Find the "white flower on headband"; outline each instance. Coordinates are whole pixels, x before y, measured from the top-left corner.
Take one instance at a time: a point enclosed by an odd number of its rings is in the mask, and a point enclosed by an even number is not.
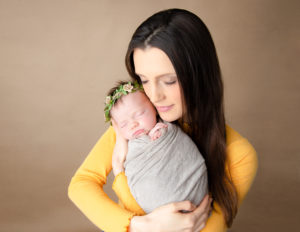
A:
[[[106,98],[106,102],[105,100],[106,105],[109,104],[111,100],[111,96],[107,96]]]
[[[130,93],[132,92],[133,86],[132,87],[131,83],[127,83],[129,84],[125,84],[123,87],[123,91],[124,90]]]
[[[118,99],[121,97],[122,93],[120,92],[116,92],[118,93],[115,93],[114,97],[113,95],[113,100]]]

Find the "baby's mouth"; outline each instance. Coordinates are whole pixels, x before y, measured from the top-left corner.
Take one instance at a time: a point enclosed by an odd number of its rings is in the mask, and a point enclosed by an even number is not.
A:
[[[145,130],[144,129],[140,129],[136,131],[135,131],[133,135],[134,139],[135,138],[143,134],[145,134]]]

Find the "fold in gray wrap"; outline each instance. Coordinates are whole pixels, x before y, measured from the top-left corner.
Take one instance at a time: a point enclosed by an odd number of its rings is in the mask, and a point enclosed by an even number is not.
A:
[[[207,179],[207,172],[204,160],[193,141],[177,126],[167,122],[168,128],[164,130],[163,135],[155,141],[151,141],[149,136],[145,135],[139,138],[129,141],[128,146],[128,153],[124,165],[129,187],[133,196],[145,212],[149,213],[158,207],[168,203],[186,200],[189,200],[197,206],[208,192]]]

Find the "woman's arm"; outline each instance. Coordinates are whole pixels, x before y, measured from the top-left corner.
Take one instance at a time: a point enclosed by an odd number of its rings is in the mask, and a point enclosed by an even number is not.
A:
[[[101,138],[94,147],[83,163],[79,168],[72,179],[68,190],[68,194],[70,198],[79,209],[97,226],[103,230],[108,232],[111,231],[127,231],[130,221],[134,214],[122,208],[108,197],[106,193],[103,190],[103,186],[106,182],[107,175],[108,175],[112,168],[112,155],[115,142],[115,134],[113,129],[111,126]]]
[[[128,140],[125,139],[121,134],[120,130],[115,122],[113,118],[112,117],[111,121],[116,134],[116,142],[113,150],[112,161],[112,167],[115,178],[119,173],[124,172],[124,164],[128,150]]]
[[[210,206],[211,200],[208,195],[203,199],[200,205],[196,208],[191,202],[187,201],[180,202],[168,204],[160,207],[155,210],[149,214],[144,216],[134,216],[131,221],[130,228],[130,232],[150,232],[154,231],[161,232],[159,231],[170,232],[179,232],[188,231],[197,232],[201,230],[205,225],[210,210]],[[183,210],[191,212],[189,213],[185,213],[179,212]]]

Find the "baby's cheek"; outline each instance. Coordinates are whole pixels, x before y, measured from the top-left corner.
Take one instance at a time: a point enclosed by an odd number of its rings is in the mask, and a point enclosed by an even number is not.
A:
[[[149,123],[151,124],[151,128],[153,128],[156,124],[157,123],[156,119],[156,115],[151,115],[151,117],[149,119]]]

